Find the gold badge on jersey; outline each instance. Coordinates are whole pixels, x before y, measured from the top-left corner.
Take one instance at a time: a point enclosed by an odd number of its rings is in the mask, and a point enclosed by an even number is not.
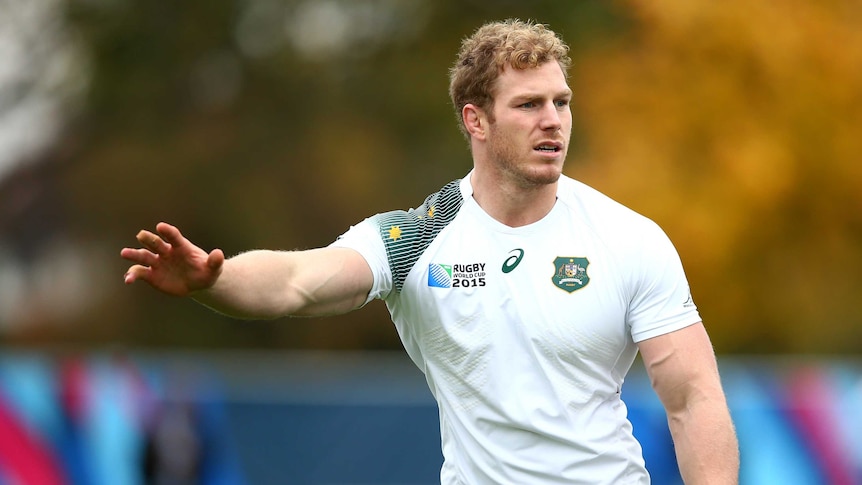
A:
[[[586,257],[557,257],[554,261],[555,272],[551,279],[555,286],[567,292],[571,293],[584,287],[589,283],[590,279],[587,273],[587,269],[589,262]]]

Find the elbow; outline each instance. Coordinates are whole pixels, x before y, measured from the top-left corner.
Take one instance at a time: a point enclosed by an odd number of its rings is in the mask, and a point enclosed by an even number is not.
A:
[[[719,379],[714,374],[703,369],[691,369],[679,366],[680,372],[674,375],[666,375],[660,372],[650,372],[651,385],[665,408],[669,420],[679,420],[690,414],[694,408],[704,405],[726,405],[725,398]]]
[[[662,387],[660,382],[655,390],[665,409],[668,422],[672,429],[684,425],[692,420],[719,414],[727,414],[727,402],[720,385],[716,385],[709,380],[694,378],[675,387]]]

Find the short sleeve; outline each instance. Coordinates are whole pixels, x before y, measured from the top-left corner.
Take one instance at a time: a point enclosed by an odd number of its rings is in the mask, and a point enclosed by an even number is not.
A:
[[[627,321],[634,341],[638,342],[674,331],[699,322],[701,318],[692,298],[689,286],[679,254],[666,234],[655,224],[651,222],[645,229],[643,237],[639,241],[639,255],[632,264],[633,295],[627,315]]]
[[[329,247],[343,247],[353,249],[360,253],[367,262],[373,273],[374,282],[365,303],[375,299],[385,299],[392,289],[392,274],[388,262],[386,251],[374,218],[369,218],[352,227],[333,242]]]

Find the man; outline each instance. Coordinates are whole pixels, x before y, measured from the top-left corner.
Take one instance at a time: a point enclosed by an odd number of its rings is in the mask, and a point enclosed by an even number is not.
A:
[[[448,184],[415,209],[378,214],[354,226],[328,247],[299,252],[251,251],[226,260],[222,250],[204,251],[186,240],[176,228],[161,222],[154,233],[142,230],[137,237],[144,249],[123,248],[121,256],[135,263],[124,276],[127,284],[141,279],[167,294],[186,295],[225,314],[251,318],[331,314],[351,311],[378,297],[386,302],[406,351],[425,376],[439,407],[443,455],[442,484],[649,483],[640,446],[635,439],[619,394],[624,378],[639,350],[656,392],[666,409],[682,476],[687,483],[732,484],[738,480],[738,454],[735,434],[720,382],[713,350],[693,301],[676,249],[657,225],[590,188],[561,174],[571,134],[570,89],[567,84],[568,48],[557,35],[542,25],[513,20],[486,24],[465,40],[451,74],[450,94],[472,152],[474,167],[466,177]]]

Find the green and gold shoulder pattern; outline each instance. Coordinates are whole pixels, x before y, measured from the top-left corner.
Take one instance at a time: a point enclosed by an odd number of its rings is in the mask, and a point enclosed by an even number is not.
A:
[[[455,218],[463,203],[459,179],[448,183],[439,191],[427,197],[421,206],[407,211],[399,210],[378,214],[374,218],[385,246],[388,260],[393,279],[393,288],[400,293],[407,275],[425,250],[442,230]]]

